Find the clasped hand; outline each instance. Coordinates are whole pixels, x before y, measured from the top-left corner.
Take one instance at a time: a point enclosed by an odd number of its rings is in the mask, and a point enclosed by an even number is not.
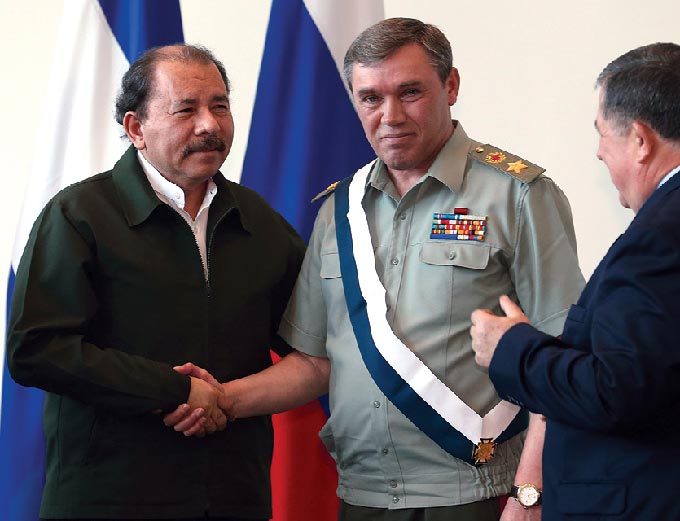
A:
[[[191,378],[191,389],[187,403],[181,405],[172,412],[165,415],[162,420],[166,426],[171,427],[187,436],[201,437],[225,429],[228,419],[233,419],[229,415],[225,394],[221,384],[207,371],[189,362],[181,366],[174,367],[174,370]]]

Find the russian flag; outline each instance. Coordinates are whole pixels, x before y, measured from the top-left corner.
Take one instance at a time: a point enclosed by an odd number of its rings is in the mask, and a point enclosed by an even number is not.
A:
[[[121,77],[132,62],[147,48],[184,41],[179,0],[67,0],[64,4],[46,102],[37,142],[36,153],[16,237],[8,285],[8,310],[14,282],[14,276],[32,224],[47,201],[62,188],[111,167],[129,145],[121,137],[121,130],[113,118],[113,108]],[[42,427],[43,391],[16,385],[6,371],[3,341],[0,348],[3,367],[0,420],[0,520],[37,521],[44,478],[44,443]]]
[[[375,156],[366,139],[341,73],[345,51],[360,32],[384,17],[383,0],[345,0],[338,2],[323,0],[273,0],[241,181],[261,194],[307,239],[311,232],[319,203],[310,204],[311,199],[330,184],[352,174]],[[338,502],[335,492],[337,476],[333,462],[316,435],[327,419],[327,409],[318,401],[298,409],[274,416],[275,438],[274,459],[272,467],[273,507],[274,521],[330,521],[336,519]]]

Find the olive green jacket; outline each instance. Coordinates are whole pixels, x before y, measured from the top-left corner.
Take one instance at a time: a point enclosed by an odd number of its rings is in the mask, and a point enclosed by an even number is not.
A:
[[[210,207],[207,234],[208,281],[191,228],[175,211],[158,199],[140,166],[132,146],[111,170],[65,188],[46,205],[33,227],[17,273],[8,329],[8,368],[17,383],[47,390],[44,414],[47,467],[41,514],[42,518],[174,518],[204,515],[269,518],[271,512],[269,474],[273,433],[269,416],[231,422],[224,431],[201,439],[187,438],[164,425],[155,410],[170,411],[188,398],[190,379],[173,371],[172,366],[190,361],[207,369],[221,382],[262,370],[271,364],[269,347],[284,355],[290,348],[275,334],[303,256],[304,244],[290,226],[253,191],[226,180],[219,172],[213,178],[219,190]]]

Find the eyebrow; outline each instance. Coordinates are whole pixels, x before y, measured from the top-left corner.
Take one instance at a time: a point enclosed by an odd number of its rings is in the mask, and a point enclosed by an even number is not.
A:
[[[405,82],[397,85],[397,89],[400,90],[405,88],[421,86],[425,83],[424,82],[416,80]],[[376,89],[371,87],[367,88],[357,90],[357,96],[363,96],[376,93]]]
[[[172,103],[176,106],[179,105],[193,105],[198,103],[198,99],[194,98],[184,98]],[[210,102],[229,102],[229,97],[224,95],[216,95],[211,98]]]

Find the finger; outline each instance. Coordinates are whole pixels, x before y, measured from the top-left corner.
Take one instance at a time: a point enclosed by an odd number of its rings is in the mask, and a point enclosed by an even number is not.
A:
[[[217,409],[215,414],[213,414],[212,418],[216,425],[216,430],[220,430],[219,431],[223,430],[226,426],[227,422],[227,418],[226,416],[221,410]]]
[[[502,295],[499,300],[501,308],[507,317],[516,318],[523,317],[524,314],[521,308],[516,304],[506,295]]]
[[[204,410],[198,407],[189,414],[175,424],[173,428],[179,432],[184,432],[191,429],[196,423],[201,423],[204,418]]]
[[[196,366],[196,373],[192,375],[195,376],[207,382],[214,386],[219,386],[219,382],[213,377],[211,373],[204,369]]]
[[[210,418],[205,418],[206,422],[205,420],[204,426],[206,433],[210,434],[214,433],[217,429],[217,426],[215,422]]]
[[[205,437],[205,430],[204,425],[206,421],[206,417],[202,417],[190,427],[187,430],[183,431],[183,434],[188,437],[192,436],[199,437]]]
[[[188,404],[181,404],[172,412],[167,414],[163,417],[163,421],[166,426],[174,426],[186,416],[189,411],[189,407]]]

